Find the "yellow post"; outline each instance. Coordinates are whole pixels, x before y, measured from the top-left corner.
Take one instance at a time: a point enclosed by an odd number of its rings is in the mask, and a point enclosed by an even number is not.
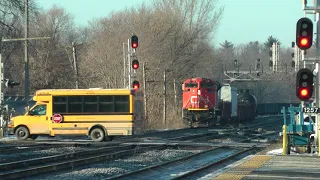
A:
[[[285,155],[287,155],[287,147],[288,149],[287,143],[288,145],[287,138],[287,130],[286,125],[283,125],[283,133],[282,131],[283,135],[282,133],[283,137],[283,150],[282,154]]]
[[[318,138],[318,156],[320,156],[320,148],[319,150],[320,146],[320,138]],[[318,136],[320,132],[320,131],[319,127],[317,127],[318,131]]]

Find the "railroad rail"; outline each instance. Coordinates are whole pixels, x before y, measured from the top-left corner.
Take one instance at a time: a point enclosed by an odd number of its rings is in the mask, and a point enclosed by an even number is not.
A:
[[[122,157],[132,155],[150,150],[158,150],[166,147],[162,145],[153,146],[139,147],[132,145],[128,145],[126,146],[122,146],[102,148],[97,149],[93,150],[89,150],[65,154],[39,158],[0,164],[0,179],[14,179],[23,177],[27,177],[37,175],[39,171],[43,173],[57,171],[84,165],[102,161],[112,159],[116,157]]]
[[[176,180],[184,179],[185,177],[189,177],[207,169],[212,168],[215,166],[221,165],[221,164],[233,159],[244,154],[254,150],[255,148],[256,147],[251,147],[237,152],[230,155],[219,160],[218,161],[207,164],[204,165],[200,167],[187,172],[177,176],[171,179]]]
[[[108,178],[113,180],[116,179],[154,179],[155,177],[159,177],[167,179],[171,179],[172,177],[175,179],[181,179],[187,176],[191,175],[200,171],[221,163],[248,152],[254,149],[254,147],[242,150],[235,149],[231,149],[224,146],[219,146],[221,147],[216,147],[197,153],[187,156],[170,161],[159,164],[134,171],[128,173],[115,176]],[[190,168],[194,168],[195,169],[190,171]],[[227,155],[227,157],[223,157],[223,155]]]

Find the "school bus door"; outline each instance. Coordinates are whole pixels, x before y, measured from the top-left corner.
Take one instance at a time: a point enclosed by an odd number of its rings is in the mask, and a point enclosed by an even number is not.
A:
[[[49,117],[47,108],[47,104],[37,104],[34,108],[29,111],[28,116],[28,121],[29,129],[31,134],[49,134],[49,123],[51,123],[50,117]]]

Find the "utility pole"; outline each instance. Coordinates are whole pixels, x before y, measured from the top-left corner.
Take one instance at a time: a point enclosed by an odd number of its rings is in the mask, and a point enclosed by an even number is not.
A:
[[[163,88],[163,123],[166,127],[166,68],[164,71],[164,80],[163,84],[164,82],[163,86],[164,90]]]
[[[76,79],[76,89],[80,88],[79,87],[79,81],[78,70],[77,59],[76,50],[75,46],[76,46],[74,42],[72,42],[73,57],[73,62],[74,68]]]
[[[174,78],[174,85],[173,83],[174,93],[174,101],[175,105],[174,103],[175,107],[175,110],[178,116],[177,100],[177,92],[176,85],[176,81]]]
[[[143,68],[142,66],[143,70],[143,88],[144,104],[144,110],[145,116],[144,114],[145,120],[145,122],[148,124],[146,125],[150,124],[148,122],[147,105],[147,101],[146,86],[146,76],[145,67],[145,63],[143,63]]]
[[[29,67],[28,48],[28,40],[48,39],[52,38],[50,37],[43,37],[29,38],[29,23],[28,14],[29,16],[28,9],[28,0],[25,0],[25,36],[24,38],[12,39],[2,39],[3,42],[18,41],[24,41],[24,45],[25,67],[25,101],[27,109],[29,106],[29,94],[30,96],[29,87]]]
[[[5,82],[4,81],[4,73],[3,69],[4,71],[2,60],[2,56],[0,53],[0,106],[1,110],[0,119],[0,137],[1,139],[4,135],[4,120],[2,112],[2,108],[4,107],[4,87],[3,87]]]
[[[24,44],[25,52],[25,98],[26,106],[29,107],[29,94],[30,96],[29,87],[29,66],[28,49],[28,39],[27,39],[29,36],[29,24],[28,15],[29,17],[28,8],[28,0],[25,0],[25,33],[25,40]]]
[[[4,105],[4,85],[5,81],[4,76],[4,65],[2,61],[2,56],[0,53],[0,106]]]

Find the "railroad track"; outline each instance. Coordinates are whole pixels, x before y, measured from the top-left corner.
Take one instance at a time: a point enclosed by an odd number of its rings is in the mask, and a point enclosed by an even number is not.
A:
[[[148,180],[153,179],[182,179],[188,176],[193,175],[211,167],[215,166],[232,159],[236,157],[252,151],[255,148],[253,147],[242,150],[232,148],[228,148],[224,146],[217,147],[198,153],[194,154],[171,161],[159,164],[134,171],[128,173],[115,176],[108,178],[113,180],[116,179],[123,179],[121,180],[130,179],[144,179]]]
[[[133,155],[137,153],[144,152],[150,150],[157,150],[165,148],[167,146],[160,145],[154,146],[138,147],[134,145],[126,145],[128,146],[123,146],[102,148],[65,154],[39,158],[0,164],[0,179],[14,179],[23,177],[27,177],[39,174],[39,172],[44,173],[62,170],[90,164],[115,158]]]
[[[11,154],[25,152],[37,150],[40,150],[54,148],[58,148],[65,147],[65,145],[63,144],[49,144],[43,143],[45,144],[36,144],[20,145],[4,146],[0,146],[0,154]],[[80,145],[74,144],[69,144],[74,147],[78,146]]]

